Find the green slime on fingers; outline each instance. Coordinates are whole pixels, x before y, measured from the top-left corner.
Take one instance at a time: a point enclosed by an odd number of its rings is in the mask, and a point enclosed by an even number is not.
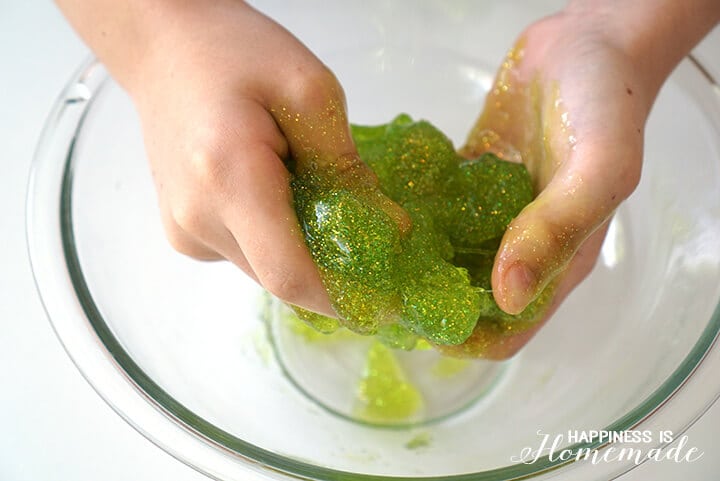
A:
[[[533,199],[533,188],[529,174],[523,165],[502,160],[490,152],[468,160],[457,154],[450,140],[427,121],[414,121],[404,113],[388,124],[377,126],[351,126],[360,157],[377,174],[379,186],[341,181],[318,168],[294,175],[291,183],[297,215],[313,258],[317,265],[340,321],[296,308],[298,316],[319,331],[329,333],[341,325],[359,334],[376,335],[387,346],[409,350],[426,341],[435,346],[460,346],[462,356],[481,357],[488,344],[474,340],[471,346],[462,346],[474,333],[489,332],[496,336],[528,329],[534,325],[548,297],[542,295],[518,316],[509,315],[500,310],[492,297],[490,277],[494,258],[502,236],[511,220]],[[402,233],[395,221],[384,208],[385,195],[399,204],[408,214],[413,224],[409,233]]]

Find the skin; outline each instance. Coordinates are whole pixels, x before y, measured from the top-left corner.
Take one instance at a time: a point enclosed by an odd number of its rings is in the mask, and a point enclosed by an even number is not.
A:
[[[207,260],[228,259],[282,300],[328,315],[335,315],[304,241],[292,204],[288,171],[284,162],[291,154],[300,170],[313,166],[356,183],[376,183],[374,175],[359,159],[349,132],[343,91],[334,76],[304,45],[278,24],[238,1],[194,2],[168,1],[66,1],[58,2],[70,20],[132,98],[139,113],[167,237],[176,250],[194,258]],[[410,227],[405,213],[388,199],[385,206],[405,229]]]
[[[699,2],[691,9],[672,1],[653,2],[653,23],[644,21],[648,15],[647,8],[634,1],[630,7],[610,1],[573,2],[565,11],[535,23],[524,32],[499,71],[493,90],[489,93],[484,110],[473,129],[463,151],[467,156],[488,148],[487,133],[491,129],[504,142],[517,149],[533,178],[538,195],[509,226],[496,259],[492,279],[496,300],[502,309],[513,314],[519,313],[548,283],[562,273],[555,300],[563,299],[592,269],[606,231],[608,221],[619,204],[632,193],[640,178],[645,122],[663,81],[686,53],[718,21],[720,6]],[[631,34],[626,30],[642,23],[649,25]]]
[[[507,313],[518,314],[550,283],[556,284],[552,300],[534,328],[493,341],[482,355],[489,359],[505,359],[515,354],[532,338],[572,290],[592,271],[603,242],[609,221],[618,205],[632,193],[640,179],[645,123],[662,84],[680,60],[720,19],[720,3],[699,1],[692,4],[667,0],[656,2],[573,1],[564,11],[528,26],[502,64],[482,112],[460,153],[472,157],[485,150],[495,150],[511,159],[519,153],[534,180],[538,196],[510,224],[499,249],[492,272],[492,287],[497,304]]]
[[[285,29],[241,1],[194,2],[189,0],[56,0],[66,16],[132,98],[139,112],[167,237],[175,249],[196,259],[229,259],[282,300],[333,316],[327,295],[301,235],[292,204],[285,160],[292,156],[298,169],[318,168],[349,182],[374,184],[377,180],[359,160],[349,132],[343,91],[332,73],[303,45]],[[572,2],[563,12],[535,23],[524,32],[514,52],[521,55],[503,69],[464,150],[468,155],[482,143],[481,131],[490,128],[521,152],[540,194],[511,224],[496,258],[492,281],[497,303],[508,313],[519,313],[544,285],[561,275],[551,311],[593,267],[610,216],[619,203],[631,193],[639,180],[644,124],[658,90],[675,65],[720,19],[720,4],[715,0],[642,0],[631,2],[589,0]],[[384,207],[405,231],[410,227],[406,214],[388,200]],[[530,338],[527,334],[507,343],[497,357],[512,354]]]

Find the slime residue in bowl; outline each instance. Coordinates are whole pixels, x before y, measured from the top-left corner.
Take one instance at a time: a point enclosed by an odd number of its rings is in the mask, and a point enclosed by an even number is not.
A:
[[[470,372],[473,364],[470,360],[447,357],[435,352],[427,352],[431,347],[422,342],[410,353],[401,353],[377,340],[356,334],[343,327],[330,334],[321,333],[299,318],[294,311],[283,305],[278,307],[271,316],[266,317],[274,340],[276,351],[282,364],[287,367],[288,354],[297,361],[296,353],[302,353],[307,364],[300,366],[303,370],[314,362],[339,365],[329,371],[320,370],[315,374],[319,376],[340,370],[342,379],[336,386],[346,386],[341,397],[345,402],[343,414],[353,419],[379,426],[403,426],[422,422],[437,414],[437,396],[426,387],[431,384],[436,389],[457,393],[461,384],[477,380]],[[310,392],[315,393],[315,389],[299,381]],[[267,295],[265,303],[272,306],[273,300]],[[328,409],[335,410],[338,405],[334,405]],[[291,370],[298,367],[297,362]],[[291,371],[285,371],[292,377]]]
[[[405,373],[390,349],[382,343],[375,341],[368,351],[366,363],[358,388],[358,397],[360,404],[357,414],[359,418],[372,422],[398,421],[409,418],[421,409],[423,402],[421,393],[407,378]]]

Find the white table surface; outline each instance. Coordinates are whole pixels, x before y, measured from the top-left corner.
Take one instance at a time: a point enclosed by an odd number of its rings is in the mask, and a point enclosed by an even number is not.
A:
[[[176,460],[155,446],[127,424],[108,407],[79,374],[54,335],[35,290],[25,245],[24,206],[27,176],[35,145],[46,116],[58,92],[87,51],[51,2],[43,0],[0,0],[0,143],[2,150],[0,177],[0,204],[4,205],[0,219],[0,481],[51,480],[95,481],[134,480],[208,481],[206,477]],[[623,477],[626,481],[688,479],[700,481],[720,479],[720,445],[716,442],[720,425],[720,405],[716,404],[688,433],[690,444],[705,452],[703,458],[692,464],[678,464],[666,461],[646,463]],[[717,29],[702,47],[720,61],[720,35]]]

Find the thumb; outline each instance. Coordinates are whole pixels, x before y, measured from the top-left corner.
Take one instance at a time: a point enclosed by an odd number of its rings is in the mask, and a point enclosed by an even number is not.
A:
[[[284,91],[283,95],[272,103],[270,110],[286,140],[293,165],[291,169],[297,174],[312,172],[345,185],[360,188],[365,187],[375,190],[378,186],[377,176],[360,158],[352,138],[348,121],[345,96],[341,86],[332,72],[324,66],[312,68],[312,73],[307,73],[301,76]],[[382,208],[398,225],[404,233],[410,229],[410,221],[406,212],[388,198],[379,194],[376,198]]]
[[[371,171],[360,160],[349,129],[344,92],[332,72],[321,64],[300,75],[282,89],[280,94],[271,103],[270,110],[287,141],[294,169],[298,173],[313,170],[327,171],[332,169],[342,173],[348,172],[367,181],[375,181]]]
[[[585,160],[573,163],[573,159],[561,167],[540,195],[513,220],[506,231],[496,257],[492,275],[492,285],[495,299],[501,309],[510,314],[518,314],[566,267],[585,240],[611,216],[617,205],[631,193],[639,179],[639,163],[622,155],[607,162],[589,152],[585,155],[578,151],[579,157]]]

